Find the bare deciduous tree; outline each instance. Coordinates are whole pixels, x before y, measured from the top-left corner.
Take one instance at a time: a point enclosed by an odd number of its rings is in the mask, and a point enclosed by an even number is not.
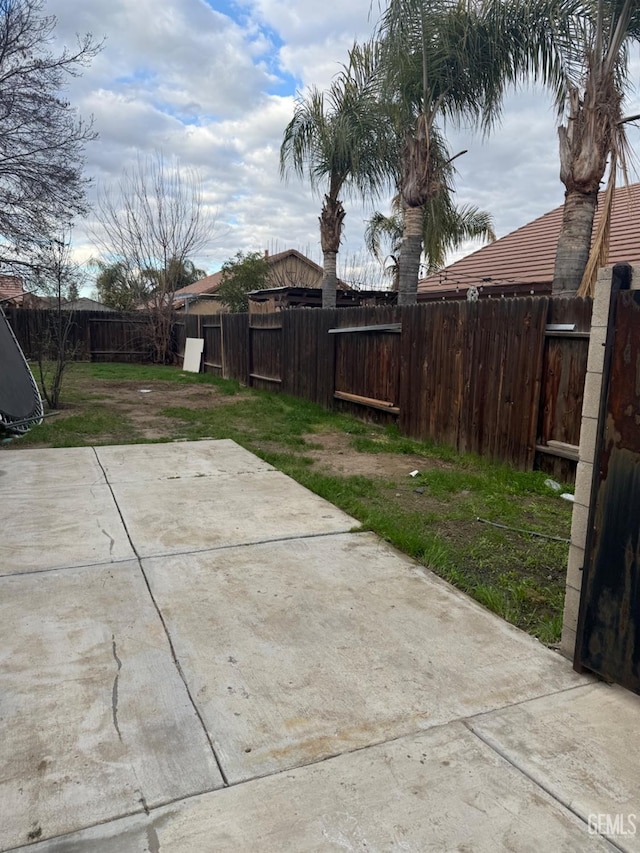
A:
[[[77,76],[101,48],[89,34],[79,38],[76,47],[54,55],[49,49],[56,23],[55,17],[43,15],[44,0],[0,0],[0,239],[0,263],[25,263],[24,253],[34,245],[47,240],[47,236],[69,226],[74,216],[85,211],[84,197],[86,181],[82,176],[84,143],[96,137],[91,125],[81,121],[72,107],[61,95],[62,86],[69,77]]]
[[[174,291],[182,285],[181,272],[192,258],[205,248],[213,233],[214,221],[204,206],[200,178],[194,170],[182,168],[177,161],[166,162],[160,153],[139,158],[134,168],[125,170],[117,186],[99,193],[96,215],[98,226],[94,229],[93,236],[103,256],[110,263],[118,263],[125,277],[142,283],[140,296],[148,317],[156,361],[165,363],[171,360],[171,332],[174,315]]]
[[[30,262],[29,287],[32,292],[37,292],[48,297],[49,311],[41,312],[38,333],[38,367],[42,393],[51,410],[59,407],[65,368],[76,355],[76,348],[71,336],[74,323],[74,313],[67,305],[85,282],[86,274],[82,267],[72,259],[70,247],[70,231],[66,231],[45,241],[32,254]]]

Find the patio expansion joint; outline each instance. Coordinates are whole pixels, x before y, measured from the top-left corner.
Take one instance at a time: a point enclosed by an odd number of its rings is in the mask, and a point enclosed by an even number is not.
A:
[[[92,448],[98,464],[103,472],[131,547],[133,551],[148,592],[159,619],[163,627],[169,646],[173,662],[181,679],[190,702],[203,730],[225,787],[229,785],[228,779],[207,728],[205,722],[192,694],[177,655],[171,635],[161,610],[155,598],[140,557],[132,539],[113,490],[95,448]],[[145,812],[148,812],[147,805],[143,803]],[[114,656],[117,662],[119,660],[115,656],[115,640],[114,643]],[[114,688],[117,682],[118,671]],[[116,720],[114,715],[114,725]]]
[[[619,844],[611,838],[600,833],[596,833],[591,829],[587,820],[583,814],[569,802],[542,781],[536,774],[529,771],[522,762],[518,761],[490,737],[485,736],[473,728],[471,721],[475,718],[471,717],[461,721],[468,731],[493,752],[533,784],[555,802],[563,809],[569,812],[581,822],[591,833],[595,834],[611,848],[619,853],[628,853],[627,848]],[[558,694],[568,691],[560,690],[548,695]],[[524,704],[524,702],[514,703],[514,706]],[[485,716],[495,712],[487,712]]]
[[[292,767],[266,771],[235,780],[230,780],[227,787],[231,788],[293,771],[322,764],[344,756],[350,755],[405,740],[409,740],[452,725],[462,725],[474,734],[476,734],[471,727],[471,723],[474,719],[551,696],[558,695],[578,689],[585,689],[592,684],[580,684],[574,686],[535,695],[522,700],[466,716],[455,716],[450,719],[424,727],[419,727],[364,744],[344,748],[340,751],[329,754],[322,757],[301,762]],[[199,796],[195,794],[183,799],[188,799],[192,796]]]
[[[558,689],[554,689],[547,692],[543,692],[512,702],[507,702],[488,711],[481,711],[458,719],[462,722],[470,723],[477,718],[500,712],[546,698],[589,688],[596,684],[603,683],[593,676],[584,675],[589,678],[588,682],[576,684]]]
[[[317,533],[294,534],[247,542],[242,542],[226,545],[220,545],[174,552],[142,555],[140,559],[146,560],[170,557],[188,556],[194,554],[203,554],[236,549],[252,548],[256,546],[276,544],[284,542],[291,542],[334,537],[349,534],[355,535],[369,533],[353,527],[343,529]]]
[[[28,577],[28,576],[45,574],[53,572],[75,571],[79,569],[89,568],[106,565],[111,566],[115,566],[132,562],[133,558],[131,556],[116,560],[112,560],[105,564],[104,559],[76,565],[64,565],[33,569],[18,572],[0,573],[0,581],[7,578],[20,577]]]

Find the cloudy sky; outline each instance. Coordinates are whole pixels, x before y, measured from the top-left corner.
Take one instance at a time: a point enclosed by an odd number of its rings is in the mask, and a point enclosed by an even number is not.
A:
[[[378,12],[375,0],[203,0],[48,0],[47,11],[58,18],[56,36],[71,45],[77,33],[91,32],[97,40],[105,39],[104,49],[80,78],[71,82],[68,95],[84,117],[93,116],[100,139],[87,147],[87,174],[93,179],[92,198],[97,188],[118,180],[123,168],[134,164],[139,153],[160,152],[198,170],[203,182],[206,201],[217,220],[209,250],[196,259],[210,274],[236,252],[295,248],[320,262],[318,219],[320,203],[296,178],[284,183],[279,178],[278,153],[283,131],[292,115],[295,95],[309,85],[326,86],[344,61],[349,45],[372,34]],[[497,235],[502,236],[563,202],[563,188],[559,181],[554,112],[546,95],[526,90],[507,98],[502,123],[487,140],[462,132],[449,132],[452,150],[469,149],[458,163],[457,201],[475,204],[493,213]],[[351,281],[366,257],[361,240],[368,210],[348,202],[340,274]],[[77,227],[74,239],[78,257],[84,259],[95,253],[82,224]],[[634,147],[639,150],[640,130],[631,129]]]

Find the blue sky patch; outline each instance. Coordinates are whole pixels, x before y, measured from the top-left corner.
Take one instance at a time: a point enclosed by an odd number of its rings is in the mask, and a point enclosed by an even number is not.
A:
[[[151,84],[157,77],[157,72],[147,67],[142,66],[134,69],[131,73],[114,78],[114,82],[121,86],[136,86],[142,84]]]
[[[206,3],[214,10],[228,17],[242,27],[246,25],[248,19],[248,15],[246,11],[246,4],[242,4],[231,0],[205,0]]]
[[[251,15],[249,4],[227,0],[206,0],[209,6],[216,11],[228,17],[243,29],[247,30],[247,39],[254,47],[258,41],[262,40],[268,45],[268,49],[255,54],[255,60],[263,65],[274,79],[266,90],[268,94],[282,96],[293,95],[301,86],[301,81],[280,67],[279,54],[284,42],[277,31],[271,27],[259,21]]]

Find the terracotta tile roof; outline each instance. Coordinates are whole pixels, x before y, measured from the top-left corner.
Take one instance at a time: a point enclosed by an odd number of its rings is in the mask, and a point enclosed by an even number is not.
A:
[[[561,225],[563,209],[562,205],[543,216],[420,281],[418,287],[418,294],[447,292],[453,289],[465,291],[471,285],[482,286],[485,291],[492,287],[521,289],[524,285],[531,285],[534,290],[550,290],[553,274],[557,241]],[[621,262],[640,263],[640,182],[616,190],[613,207],[609,259],[610,264]],[[598,218],[597,211],[593,230],[595,235]]]

